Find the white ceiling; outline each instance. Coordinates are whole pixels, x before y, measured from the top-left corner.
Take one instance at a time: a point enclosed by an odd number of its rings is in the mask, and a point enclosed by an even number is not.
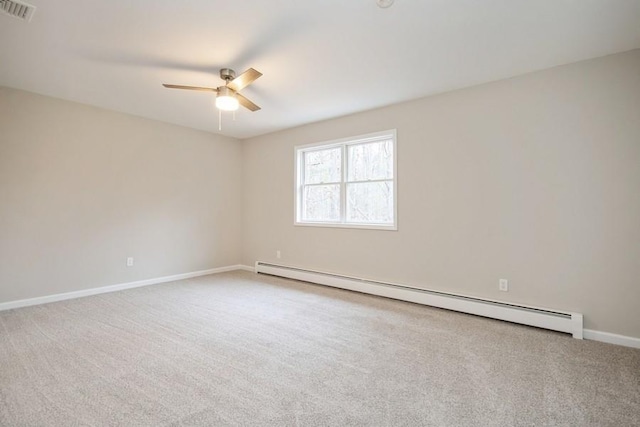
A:
[[[375,0],[169,0],[27,0],[38,8],[30,24],[0,14],[0,85],[12,87],[234,137],[244,138],[304,124],[594,57],[640,48],[640,0],[396,0],[392,8],[378,9]],[[231,66],[239,73],[252,66],[265,74],[242,93],[263,108],[258,113],[240,109],[234,122],[226,112],[222,132],[218,132],[218,117],[213,105],[214,94],[164,89],[161,83],[207,86],[221,86],[218,69]]]

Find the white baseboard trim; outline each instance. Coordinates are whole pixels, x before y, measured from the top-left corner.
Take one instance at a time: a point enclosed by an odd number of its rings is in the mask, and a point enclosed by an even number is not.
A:
[[[43,304],[95,295],[151,285],[186,279],[213,274],[231,271],[240,270],[255,271],[252,267],[241,265],[228,266],[161,277],[119,284],[81,290],[26,299],[12,301],[0,303],[0,311]]]
[[[598,341],[606,343],[613,344],[640,349],[640,338],[637,338],[599,331],[594,330],[584,329],[584,339]]]
[[[101,287],[63,293],[33,298],[0,303],[0,311],[43,304],[112,292],[168,282],[203,276],[207,275],[240,270],[250,272],[256,272],[255,267],[240,264],[234,265],[155,278]],[[583,329],[583,335],[584,339],[596,341],[628,347],[640,349],[640,338],[631,337],[622,335],[587,329]]]

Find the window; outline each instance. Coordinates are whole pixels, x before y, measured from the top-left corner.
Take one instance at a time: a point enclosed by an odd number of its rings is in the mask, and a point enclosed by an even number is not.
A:
[[[296,202],[295,223],[301,225],[386,229],[397,230],[396,189],[396,130],[383,132],[355,137],[342,140],[296,147],[296,179],[295,198]]]

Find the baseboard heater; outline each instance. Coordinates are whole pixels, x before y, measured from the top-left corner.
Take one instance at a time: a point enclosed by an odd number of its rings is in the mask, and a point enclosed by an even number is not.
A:
[[[431,306],[537,327],[572,334],[574,338],[583,339],[583,314],[513,304],[485,299],[418,288],[409,286],[306,269],[257,261],[255,267],[256,273],[278,276],[370,294]]]

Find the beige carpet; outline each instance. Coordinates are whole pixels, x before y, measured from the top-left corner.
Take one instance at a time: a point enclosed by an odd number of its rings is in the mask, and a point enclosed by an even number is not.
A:
[[[228,426],[626,426],[640,425],[640,350],[574,339],[570,336],[443,310],[245,272],[234,272],[10,311],[0,312],[0,426],[156,426],[179,425]]]

